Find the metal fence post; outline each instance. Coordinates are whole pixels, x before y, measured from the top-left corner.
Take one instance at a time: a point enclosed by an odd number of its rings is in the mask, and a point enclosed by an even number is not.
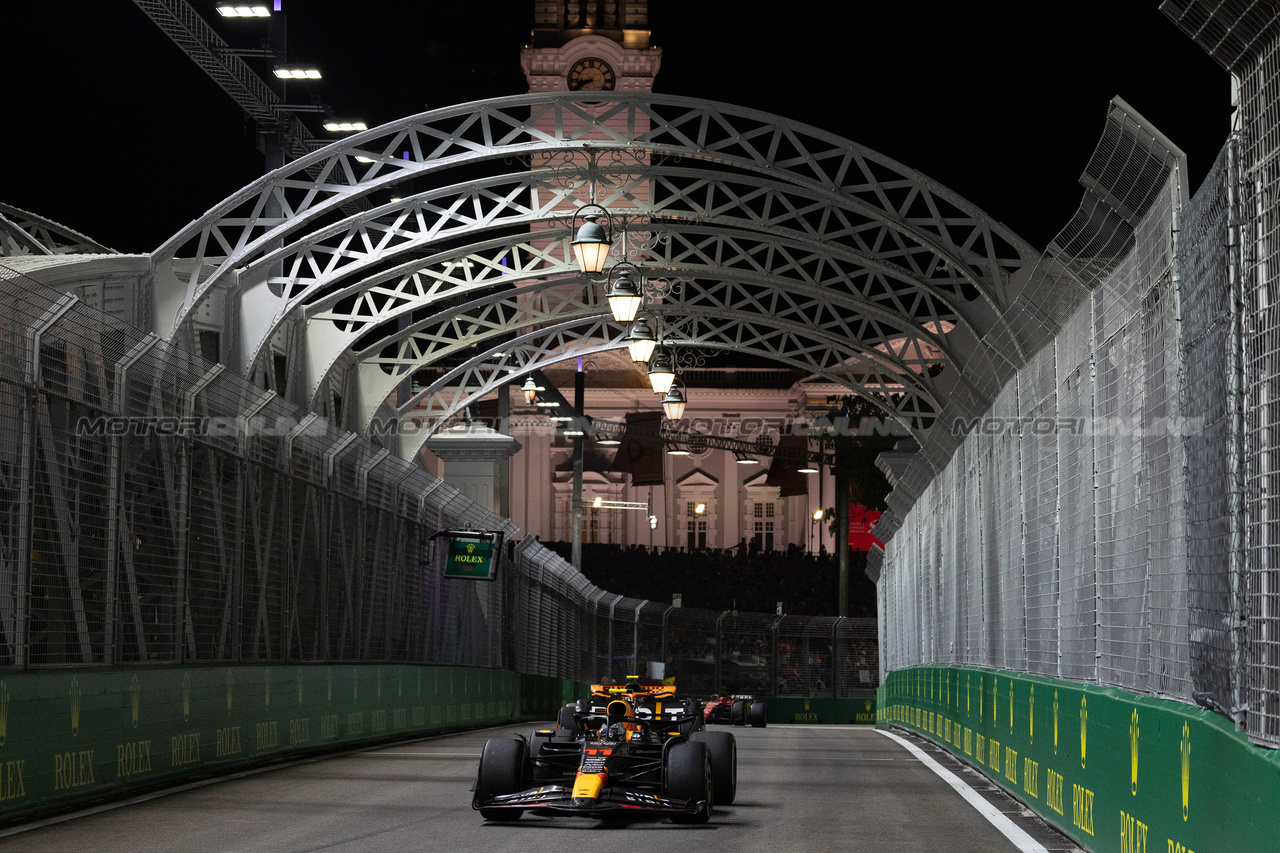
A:
[[[617,603],[622,600],[623,595],[617,595],[609,606],[607,656],[606,673],[611,680],[613,677],[612,666],[613,668],[614,646],[613,640],[614,632],[614,614]]]
[[[118,598],[118,576],[122,538],[121,533],[122,485],[125,461],[124,447],[127,436],[115,436],[112,441],[108,489],[108,520],[107,570],[105,584],[106,605],[104,609],[104,663],[110,665],[116,663],[116,613]],[[160,340],[157,336],[151,335],[136,344],[117,364],[112,381],[116,415],[124,416],[127,408],[124,401],[128,370]],[[142,616],[139,610],[135,617],[139,654],[143,655],[145,648],[141,626]],[[137,594],[131,597],[137,607]]]
[[[26,388],[22,443],[24,458],[21,465],[19,493],[22,497],[19,509],[17,587],[15,594],[15,665],[24,669],[29,666],[30,616],[30,597],[32,593],[32,565],[34,538],[35,471],[37,452],[40,383],[41,379],[40,352],[43,335],[75,306],[78,300],[74,295],[66,294],[50,307],[33,328],[28,331],[26,345]]]
[[[718,693],[723,685],[722,676],[723,644],[723,639],[722,624],[725,617],[729,615],[729,611],[723,611],[717,619],[716,623],[715,652],[715,689]]]
[[[636,609],[634,619],[633,646],[633,665],[631,669],[631,674],[641,675],[639,668],[639,627],[640,619],[644,606],[648,604],[649,600],[645,599]]]

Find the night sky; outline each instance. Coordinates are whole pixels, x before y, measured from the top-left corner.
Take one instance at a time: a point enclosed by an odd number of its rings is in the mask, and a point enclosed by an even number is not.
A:
[[[1077,180],[1099,137],[1110,97],[1120,95],[1187,153],[1194,192],[1225,140],[1229,124],[1229,75],[1146,0],[1111,0],[1070,4],[917,2],[746,3],[650,0],[651,41],[665,51],[655,90],[769,111],[842,135],[924,173],[962,195],[1041,249],[1068,220],[1083,196]],[[151,252],[184,225],[263,173],[263,165],[239,109],[129,0],[45,0],[5,4],[0,68],[4,89],[0,201],[45,216],[122,252]],[[371,127],[434,107],[524,92],[518,53],[532,26],[532,0],[285,0],[291,58],[320,66],[326,79],[290,97],[303,102],[312,91],[341,117],[364,119]],[[235,47],[253,47],[263,24],[219,20],[211,0],[191,3]],[[327,136],[309,116],[316,137]]]

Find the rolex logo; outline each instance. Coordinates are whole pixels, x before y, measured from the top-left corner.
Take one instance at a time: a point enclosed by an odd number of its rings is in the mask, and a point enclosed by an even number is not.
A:
[[[6,683],[0,680],[0,747],[4,746],[5,741],[7,734],[7,722],[9,702],[9,691]]]
[[[381,667],[377,667],[375,672],[376,682],[376,696],[380,701],[381,695]]]
[[[304,672],[303,668],[299,667],[296,674],[297,686],[298,705],[301,706],[304,704]]]
[[[871,701],[866,699],[865,704],[865,710],[869,712],[871,711],[872,705]]]
[[[980,720],[983,716],[984,697],[985,695],[984,688],[984,683],[985,677],[980,674],[979,689],[979,697],[980,701],[979,704]]]
[[[397,668],[397,700],[403,697],[403,668]]]
[[[998,687],[998,677],[993,677],[993,723],[998,723],[998,698],[999,694]]]
[[[1058,721],[1059,701],[1058,691],[1055,689],[1053,705],[1053,727],[1054,753],[1057,754],[1059,735]]]
[[[81,706],[81,689],[78,677],[72,677],[70,691],[71,713],[71,722],[73,737],[78,735]]]
[[[472,554],[474,552],[475,546],[474,544],[468,544],[467,546],[467,550],[468,554]]]
[[[269,710],[271,701],[271,671],[269,667],[265,671],[264,694],[265,707]]]
[[[1137,786],[1139,751],[1139,719],[1138,710],[1135,708],[1132,713],[1130,727],[1131,775],[1131,793],[1136,796]]]
[[[1088,715],[1087,706],[1087,695],[1083,695],[1082,700],[1080,714],[1080,745],[1081,763],[1083,769],[1086,763],[1087,739],[1087,719]]]
[[[1034,685],[1030,686],[1029,701],[1029,712],[1028,716],[1029,724],[1029,741],[1034,744],[1034,714],[1035,694]]]
[[[422,691],[422,671],[419,667],[417,674],[417,698],[421,699]]]
[[[131,709],[131,720],[133,728],[137,728],[139,720],[140,698],[140,684],[138,676],[134,674],[131,679],[129,691],[130,695]]]
[[[333,691],[333,672],[332,667],[326,667],[327,702],[331,704]]]
[[[357,667],[353,673],[353,700],[358,699],[359,675],[359,670]]]
[[[1184,821],[1188,820],[1189,806],[1189,793],[1191,745],[1188,722],[1184,722],[1180,746],[1181,760],[1181,781],[1182,815]]]
[[[191,682],[190,673],[184,672],[182,680],[182,692],[183,714],[184,722],[188,722],[190,718],[191,692]]]
[[[1014,723],[1014,684],[1012,680],[1009,681],[1009,721],[1010,733],[1013,733]]]
[[[232,670],[227,670],[225,674],[226,694],[226,706],[228,714],[231,713],[233,705],[233,694],[234,676]]]

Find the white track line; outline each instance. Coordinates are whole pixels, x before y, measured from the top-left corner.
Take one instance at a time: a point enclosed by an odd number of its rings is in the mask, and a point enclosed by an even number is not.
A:
[[[899,743],[952,787],[1000,832],[1014,844],[1021,853],[1048,853],[1047,849],[1016,825],[1002,812],[972,789],[970,786],[915,745],[901,737],[885,730],[877,729],[879,733]]]

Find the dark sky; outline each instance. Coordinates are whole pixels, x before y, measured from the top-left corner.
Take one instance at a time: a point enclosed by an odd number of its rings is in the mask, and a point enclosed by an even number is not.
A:
[[[656,88],[660,92],[724,101],[782,115],[832,131],[916,169],[959,193],[1042,249],[1067,221],[1082,197],[1077,179],[1100,136],[1108,100],[1119,94],[1187,153],[1194,192],[1226,138],[1229,119],[1229,76],[1159,12],[1153,0],[1085,0],[1067,5],[1027,2],[958,3],[863,0],[823,3],[650,1],[653,42],[665,50]],[[4,88],[0,201],[41,214],[122,251],[151,252],[184,225],[261,174],[263,166],[238,109],[130,0],[45,0],[5,4],[0,70]],[[531,29],[532,0],[284,0],[292,58],[318,64],[326,76],[313,90],[340,115],[379,124],[434,107],[525,91],[517,53]],[[210,0],[190,1],[236,47],[254,47],[261,23],[220,21]]]

